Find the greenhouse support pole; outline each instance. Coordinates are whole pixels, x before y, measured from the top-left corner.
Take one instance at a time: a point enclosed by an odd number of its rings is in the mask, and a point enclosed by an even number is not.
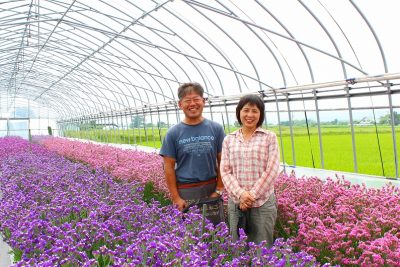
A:
[[[397,154],[396,134],[395,127],[395,120],[394,116],[392,100],[391,91],[391,85],[392,84],[388,83],[386,85],[388,93],[389,106],[391,122],[392,139],[393,145],[393,150],[394,154],[396,179],[399,178],[399,164]]]
[[[210,112],[210,116],[212,121],[214,120],[213,115],[211,104],[211,102],[209,99],[208,102]]]
[[[224,107],[227,120],[228,133],[232,132],[230,130],[230,124],[229,120],[228,111],[226,103],[226,101],[224,101]]]
[[[133,122],[132,132],[133,134],[134,144],[137,145],[137,140],[135,132],[135,129],[136,125],[134,120]],[[132,114],[131,115],[132,117]],[[136,115],[137,117],[137,114]]]
[[[153,141],[153,147],[156,148],[156,141],[154,127],[154,123],[152,115],[151,107],[149,107],[149,112],[150,118],[151,128],[153,139],[152,137]]]
[[[128,114],[125,114],[125,116],[126,129],[128,140],[128,144],[130,144],[131,140],[130,141],[130,136],[129,125],[130,127],[128,120]]]
[[[352,139],[353,158],[354,166],[354,172],[357,173],[358,173],[358,169],[357,160],[356,150],[355,137],[353,120],[352,109],[350,98],[350,92],[349,94],[350,88],[349,86],[346,86],[345,89],[347,96],[346,96],[348,104],[349,115],[351,131]]]
[[[161,125],[161,117],[159,108],[157,105],[157,116],[158,118],[157,122],[158,138],[160,142],[160,146],[162,144],[162,140]]]
[[[291,140],[292,153],[293,165],[296,166],[296,158],[295,154],[294,139],[293,129],[292,120],[292,115],[289,102],[288,94],[285,94],[286,98],[287,108],[288,109],[289,125]]]
[[[323,152],[322,137],[320,123],[319,109],[318,104],[318,99],[316,94],[316,90],[314,88],[313,92],[314,96],[315,108],[316,108],[317,124],[319,140],[320,155],[321,163],[321,168],[324,169],[324,159]]]
[[[110,134],[109,131],[106,126],[109,124],[109,117],[106,118],[106,117],[103,118],[104,124],[104,128],[103,126],[105,137],[106,143],[109,143],[110,142],[109,135]]]
[[[286,164],[284,154],[283,136],[282,135],[281,123],[279,110],[279,106],[277,96],[275,91],[274,93],[275,98],[276,102],[276,105],[278,121],[278,126],[280,138],[281,148],[282,159],[281,160],[283,164],[284,171],[286,174]]]
[[[116,116],[117,132],[118,139],[118,143],[123,143],[125,139],[123,138],[125,138],[123,134],[123,124],[121,114],[118,114],[117,112]]]

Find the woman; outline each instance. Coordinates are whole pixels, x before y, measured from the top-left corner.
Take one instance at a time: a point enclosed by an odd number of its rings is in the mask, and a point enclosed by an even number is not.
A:
[[[266,240],[269,247],[273,246],[273,235],[277,212],[274,190],[274,183],[279,171],[279,151],[276,134],[270,131],[261,128],[264,118],[265,107],[261,98],[256,95],[246,95],[241,98],[236,108],[236,116],[241,128],[226,136],[223,143],[221,165],[221,174],[224,185],[229,197],[228,208],[230,231],[234,240],[238,240],[238,226],[239,218],[243,213],[247,213],[247,228],[248,242],[260,243],[261,241]]]

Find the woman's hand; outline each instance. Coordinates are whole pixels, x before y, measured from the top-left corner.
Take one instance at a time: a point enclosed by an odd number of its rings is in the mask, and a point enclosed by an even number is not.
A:
[[[240,197],[240,199],[239,208],[244,211],[252,207],[252,206],[256,199],[255,198],[249,191],[244,191]]]

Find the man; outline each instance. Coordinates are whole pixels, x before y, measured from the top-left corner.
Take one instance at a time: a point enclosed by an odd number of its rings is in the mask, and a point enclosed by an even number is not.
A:
[[[166,182],[174,205],[181,211],[187,207],[191,201],[207,198],[213,198],[218,197],[222,194],[223,186],[219,170],[219,166],[221,158],[222,144],[225,134],[221,125],[217,123],[207,119],[202,116],[203,109],[205,105],[204,90],[200,84],[196,83],[184,83],[178,89],[179,107],[183,112],[185,116],[184,120],[169,129],[164,139],[160,152],[164,159],[164,165]]]

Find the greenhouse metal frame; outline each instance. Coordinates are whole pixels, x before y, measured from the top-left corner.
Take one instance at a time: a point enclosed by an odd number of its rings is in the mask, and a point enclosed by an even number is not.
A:
[[[399,179],[399,164],[397,116],[400,112],[400,69],[398,57],[399,42],[393,36],[399,4],[394,1],[321,1],[257,1],[195,1],[127,0],[109,1],[17,0],[0,2],[0,121],[0,135],[11,135],[13,122],[26,121],[25,130],[38,129],[33,134],[47,132],[51,120],[57,122],[52,126],[55,135],[64,136],[74,131],[80,139],[90,139],[88,127],[107,129],[98,137],[105,142],[111,142],[124,131],[128,132],[126,143],[137,144],[143,137],[147,146],[156,146],[156,142],[162,142],[161,128],[167,128],[179,122],[180,114],[177,104],[176,90],[183,82],[196,81],[203,85],[206,92],[205,116],[222,123],[227,133],[233,130],[235,122],[235,106],[242,95],[250,93],[261,95],[267,107],[264,127],[276,129],[280,138],[281,162],[298,166],[295,142],[294,115],[299,116],[307,130],[313,167],[326,168],[324,138],[321,122],[335,119],[333,115],[348,123],[351,139],[350,147],[354,173],[359,172],[357,146],[357,134],[354,129],[362,118],[369,117],[375,130],[382,171],[381,176]],[[378,117],[387,116],[390,136],[390,160],[382,158]],[[310,120],[316,121],[317,150],[311,148],[310,133]],[[282,122],[287,122],[290,142],[283,141]],[[385,173],[383,164],[390,161],[393,166],[391,174]],[[44,119],[44,125],[32,126],[33,119]],[[141,120],[137,126],[133,125],[135,119]]]

